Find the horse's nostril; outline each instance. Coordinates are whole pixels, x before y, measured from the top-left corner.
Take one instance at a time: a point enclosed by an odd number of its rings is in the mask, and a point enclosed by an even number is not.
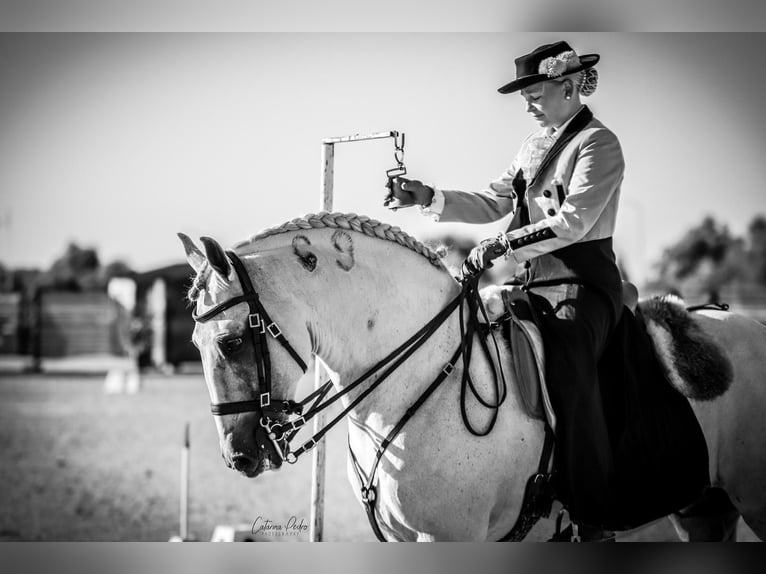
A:
[[[249,457],[242,455],[238,455],[232,458],[232,465],[235,470],[240,471],[250,466],[253,461]]]

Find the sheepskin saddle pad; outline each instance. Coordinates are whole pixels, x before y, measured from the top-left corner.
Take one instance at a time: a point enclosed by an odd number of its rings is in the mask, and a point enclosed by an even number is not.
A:
[[[638,308],[653,343],[656,354],[666,378],[673,388],[688,398],[700,401],[712,400],[726,392],[730,385],[733,377],[733,368],[731,362],[719,345],[706,333],[695,319],[693,312],[688,311],[680,298],[673,296],[662,296],[639,302]]]

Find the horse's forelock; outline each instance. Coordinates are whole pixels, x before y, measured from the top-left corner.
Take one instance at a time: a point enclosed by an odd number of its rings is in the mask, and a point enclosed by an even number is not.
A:
[[[209,266],[207,265],[195,275],[192,281],[192,283],[187,293],[187,300],[190,305],[196,302],[205,286],[207,280],[209,276]]]

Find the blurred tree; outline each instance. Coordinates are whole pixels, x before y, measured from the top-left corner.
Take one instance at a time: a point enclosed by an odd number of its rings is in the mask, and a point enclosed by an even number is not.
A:
[[[1,261],[0,263],[0,292],[9,292],[13,290],[13,274],[12,270],[8,269]]]
[[[94,248],[82,248],[74,243],[70,243],[62,256],[55,260],[48,272],[41,278],[43,287],[55,289],[77,291],[98,289],[101,285],[99,274],[101,264]]]
[[[661,291],[675,290],[686,296],[705,294],[714,300],[724,286],[749,284],[756,280],[766,285],[766,218],[758,215],[750,225],[748,240],[732,236],[727,227],[719,224],[711,217],[706,217],[701,224],[688,230],[679,242],[665,249],[659,262],[655,264],[656,276],[649,284],[650,289]]]
[[[105,286],[111,279],[117,277],[135,278],[136,274],[130,267],[128,264],[121,260],[115,260],[104,267],[102,271],[103,281]]]
[[[100,291],[105,289],[110,279],[114,277],[134,277],[135,273],[124,261],[116,260],[103,267],[96,250],[92,248],[83,248],[74,243],[70,243],[63,254],[56,260],[47,271],[42,272],[38,270],[14,270],[13,290],[27,293],[31,296],[37,289],[50,289],[70,291]]]
[[[689,230],[677,244],[666,249],[659,264],[660,276],[670,275],[677,279],[684,279],[698,270],[700,265],[707,260],[719,264],[724,260],[732,240],[727,227],[717,225],[712,217],[706,217],[700,225]]]
[[[41,276],[45,273],[38,269],[30,269],[15,269],[13,272],[14,277],[13,286],[13,291],[22,292],[22,293],[31,295],[34,291],[36,287],[41,281]]]
[[[752,274],[752,279],[755,283],[766,286],[766,217],[761,215],[756,217],[749,225],[747,243],[748,243],[747,260],[747,265]]]

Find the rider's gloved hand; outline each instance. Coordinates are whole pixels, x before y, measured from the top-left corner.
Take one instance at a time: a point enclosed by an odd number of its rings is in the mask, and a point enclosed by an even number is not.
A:
[[[412,180],[401,177],[397,177],[390,180],[386,187],[388,191],[383,204],[390,209],[395,210],[399,208],[410,207],[416,205],[426,206],[430,205],[433,199],[434,192],[432,188],[417,180]]]
[[[493,266],[491,261],[505,254],[509,249],[508,241],[503,233],[498,237],[483,240],[479,245],[473,248],[464,262],[461,269],[464,277],[474,277],[481,274],[482,271]]]

